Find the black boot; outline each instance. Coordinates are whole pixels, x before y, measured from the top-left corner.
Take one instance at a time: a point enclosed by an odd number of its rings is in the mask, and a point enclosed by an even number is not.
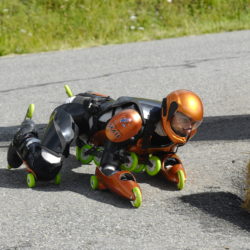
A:
[[[7,157],[8,167],[9,169],[13,168],[17,168],[21,166],[23,162],[19,155],[17,153],[14,147],[13,148],[13,143],[11,142],[8,149]]]
[[[14,136],[14,138],[10,145],[8,149],[7,158],[8,164],[8,168],[17,168],[21,166],[24,159],[25,160],[26,159],[28,151],[29,145],[35,142],[39,142],[37,132],[35,128],[35,123],[30,119],[26,119],[22,122],[21,126]]]

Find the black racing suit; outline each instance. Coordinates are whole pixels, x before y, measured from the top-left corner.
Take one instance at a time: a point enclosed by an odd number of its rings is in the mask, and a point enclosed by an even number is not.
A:
[[[129,145],[133,145],[139,138],[143,138],[143,147],[164,147],[173,144],[167,136],[160,136],[154,132],[156,124],[161,120],[161,102],[145,99],[129,97],[121,97],[116,100],[114,100],[109,97],[102,97],[87,92],[69,99],[69,102],[61,105],[55,109],[51,115],[49,124],[47,126],[43,137],[40,142],[38,138],[33,121],[25,121],[15,136],[9,148],[8,157],[8,163],[14,167],[19,167],[24,160],[28,166],[36,175],[39,180],[48,180],[53,179],[60,170],[62,165],[63,158],[69,156],[69,147],[73,141],[83,137],[88,141],[94,133],[105,128],[108,121],[116,114],[120,111],[126,109],[134,109],[141,115],[143,122],[143,126],[140,132],[132,138],[122,143],[115,143],[108,140],[105,142],[103,156],[102,154],[101,165],[104,169],[106,165],[112,165],[117,169],[120,164],[114,156],[116,151],[125,148]]]

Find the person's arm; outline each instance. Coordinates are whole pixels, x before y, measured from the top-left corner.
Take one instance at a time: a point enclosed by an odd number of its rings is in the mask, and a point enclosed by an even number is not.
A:
[[[116,153],[123,148],[125,148],[133,137],[137,135],[142,128],[142,119],[140,115],[136,110],[130,109],[126,109],[113,116],[112,118],[107,124],[105,130],[107,141],[104,147],[104,152],[102,156],[101,162],[101,166],[102,170],[105,174],[112,174],[112,171],[116,171],[121,163],[116,157]]]

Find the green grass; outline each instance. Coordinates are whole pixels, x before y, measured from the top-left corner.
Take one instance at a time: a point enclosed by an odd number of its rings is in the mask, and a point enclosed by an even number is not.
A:
[[[228,31],[246,29],[250,29],[250,0],[174,0],[170,3],[166,0],[72,0],[0,0],[0,55],[5,55],[15,53],[19,54],[24,53],[63,49],[121,43],[136,41],[140,41],[206,33]]]

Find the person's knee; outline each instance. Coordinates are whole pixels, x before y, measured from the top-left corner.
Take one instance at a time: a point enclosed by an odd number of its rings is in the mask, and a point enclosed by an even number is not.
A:
[[[57,174],[60,170],[62,166],[62,161],[61,157],[56,156],[42,149],[29,154],[26,161],[28,166],[34,173],[39,180],[50,180],[54,179]]]
[[[65,110],[60,109],[60,110],[53,112],[50,121],[47,127],[41,143],[45,147],[51,151],[57,154],[63,154],[68,145],[72,144],[71,143],[77,135],[78,133],[78,128],[76,124],[74,122],[71,115],[64,111]]]

